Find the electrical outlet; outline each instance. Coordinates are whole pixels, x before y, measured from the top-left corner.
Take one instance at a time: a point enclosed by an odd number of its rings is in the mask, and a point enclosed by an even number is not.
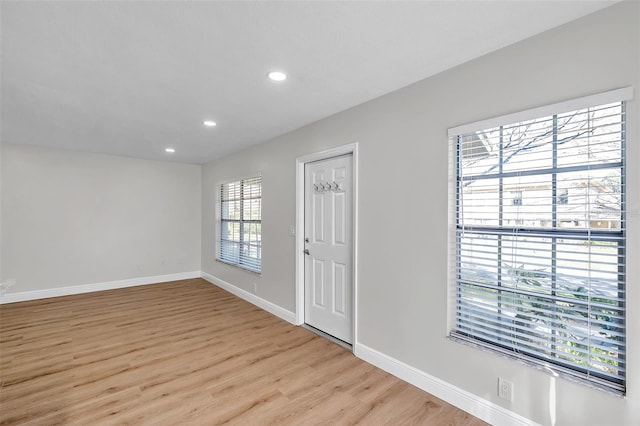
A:
[[[499,397],[508,401],[513,401],[513,383],[502,378],[498,378],[498,395]]]
[[[254,282],[253,285],[253,293],[256,294],[257,294],[257,283]]]
[[[0,295],[3,295],[9,287],[10,287],[16,284],[17,280],[15,278],[11,278],[3,282],[0,282]]]

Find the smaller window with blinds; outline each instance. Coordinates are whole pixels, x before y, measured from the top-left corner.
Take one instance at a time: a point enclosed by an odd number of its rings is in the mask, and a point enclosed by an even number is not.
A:
[[[625,222],[625,101],[633,94],[629,88],[615,91],[450,129],[451,157],[451,238],[450,263],[453,304],[451,337],[483,346],[591,384],[624,394],[626,385],[625,296],[626,227]]]
[[[219,224],[219,237],[217,243],[217,260],[255,272],[261,272],[261,219],[262,197],[262,181],[260,176],[220,184],[218,198]]]

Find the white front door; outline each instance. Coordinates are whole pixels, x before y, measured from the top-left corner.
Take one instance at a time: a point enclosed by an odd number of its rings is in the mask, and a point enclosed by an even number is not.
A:
[[[305,323],[348,343],[352,343],[353,337],[352,321],[353,317],[353,215],[352,154],[327,159],[305,164]]]

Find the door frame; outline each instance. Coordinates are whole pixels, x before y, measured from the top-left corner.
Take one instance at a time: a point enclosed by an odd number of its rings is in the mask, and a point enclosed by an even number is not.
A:
[[[348,144],[323,151],[303,156],[296,159],[296,213],[295,236],[295,271],[296,309],[295,320],[296,325],[303,325],[305,321],[305,268],[304,241],[305,223],[304,219],[305,205],[305,164],[348,154],[352,154],[352,183],[353,187],[352,230],[352,319],[353,337],[352,348],[355,348],[358,340],[357,313],[357,287],[358,270],[357,265],[358,255],[358,142]]]

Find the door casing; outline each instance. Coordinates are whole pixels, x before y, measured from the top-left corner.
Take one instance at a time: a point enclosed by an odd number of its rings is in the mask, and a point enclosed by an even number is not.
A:
[[[356,347],[358,333],[357,321],[358,315],[357,303],[358,275],[358,237],[358,142],[349,144],[301,157],[296,159],[296,193],[295,258],[296,318],[296,325],[304,325],[305,317],[305,278],[304,239],[305,225],[304,221],[305,199],[305,163],[328,159],[334,157],[347,154],[352,154],[353,207],[352,211],[353,217],[352,281],[353,285],[352,290],[353,316],[352,320],[353,332],[353,341],[352,348]]]

